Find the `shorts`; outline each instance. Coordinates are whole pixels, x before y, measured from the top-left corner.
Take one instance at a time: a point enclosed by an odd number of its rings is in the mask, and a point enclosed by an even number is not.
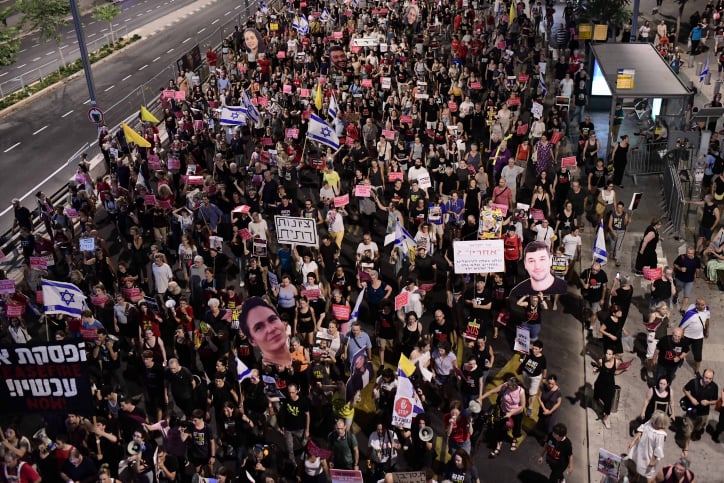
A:
[[[658,341],[655,336],[655,331],[648,331],[647,334],[647,341],[646,360],[652,360],[654,356],[656,349]]]
[[[692,339],[687,337],[683,337],[689,346],[695,362],[702,362],[702,356],[703,344],[704,340],[703,338],[699,339]]]
[[[389,349],[391,349],[390,350],[394,348],[394,339],[390,339],[378,338],[377,341],[380,349],[384,350]]]
[[[698,233],[699,237],[709,240],[711,238],[712,234],[712,230],[709,228],[702,225],[700,225]]]
[[[533,377],[529,376],[524,372],[523,375],[524,382],[528,387],[528,395],[532,397],[538,394],[539,389],[542,378],[542,374]]]
[[[694,286],[694,282],[683,282],[675,278],[675,284],[677,292],[677,299],[681,300],[682,299],[679,297],[690,298]]]
[[[594,302],[584,299],[585,307],[589,309],[590,309],[593,314],[593,315],[597,315],[600,310],[601,312],[601,307],[600,300],[597,300]]]

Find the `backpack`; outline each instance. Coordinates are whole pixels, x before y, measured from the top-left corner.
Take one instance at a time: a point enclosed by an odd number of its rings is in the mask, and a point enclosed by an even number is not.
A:
[[[714,175],[718,175],[724,172],[724,159],[720,156],[715,154],[714,157],[714,163],[712,168],[712,172]]]

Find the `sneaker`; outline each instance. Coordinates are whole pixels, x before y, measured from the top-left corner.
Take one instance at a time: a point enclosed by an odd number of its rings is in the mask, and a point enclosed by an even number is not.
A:
[[[605,419],[604,418],[603,423],[606,429],[611,429],[611,424],[609,420],[610,419]]]

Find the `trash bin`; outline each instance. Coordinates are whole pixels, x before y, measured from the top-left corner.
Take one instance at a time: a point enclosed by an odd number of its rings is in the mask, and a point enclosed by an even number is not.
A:
[[[711,85],[711,72],[707,72],[705,76],[705,80],[704,81],[705,85]]]
[[[611,413],[616,413],[618,410],[619,403],[621,391],[621,387],[619,385],[615,385],[613,399],[611,407]]]

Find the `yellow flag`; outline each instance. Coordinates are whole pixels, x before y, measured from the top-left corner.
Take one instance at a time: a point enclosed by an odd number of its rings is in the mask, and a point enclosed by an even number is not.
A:
[[[149,112],[145,106],[141,106],[140,109],[140,116],[142,121],[157,123],[161,122],[150,112],[150,110]]]
[[[409,377],[415,372],[416,366],[403,354],[401,354],[398,365],[398,369],[403,371],[404,374]]]
[[[516,16],[516,5],[515,0],[512,0],[510,9],[509,14],[509,24],[511,24],[515,18]]]
[[[148,141],[136,132],[130,127],[124,123],[121,123],[122,128],[127,142],[134,142],[137,146],[149,148],[152,145]]]
[[[317,91],[315,97],[315,105],[317,109],[317,110],[321,110],[323,106],[323,97],[322,88],[320,83],[318,83]]]

